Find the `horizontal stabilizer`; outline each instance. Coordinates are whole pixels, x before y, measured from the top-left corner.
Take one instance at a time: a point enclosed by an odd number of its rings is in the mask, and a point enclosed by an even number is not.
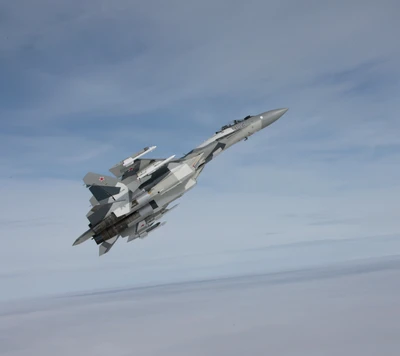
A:
[[[99,256],[101,256],[105,254],[110,251],[110,250],[116,242],[118,240],[119,236],[120,235],[118,235],[102,243],[99,247]]]
[[[79,237],[77,238],[73,244],[73,246],[80,244],[86,241],[92,237],[93,237],[93,231],[90,229],[85,232]]]
[[[98,202],[109,198],[120,193],[121,189],[120,187],[110,186],[93,185],[89,187],[89,189]]]

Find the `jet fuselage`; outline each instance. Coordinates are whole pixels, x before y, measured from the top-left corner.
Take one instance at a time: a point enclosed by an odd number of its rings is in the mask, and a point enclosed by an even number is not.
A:
[[[74,245],[81,243],[92,237],[100,246],[100,255],[109,251],[119,236],[128,237],[128,242],[139,237],[143,238],[150,232],[164,224],[154,222],[172,209],[166,209],[169,204],[182,196],[197,184],[197,179],[203,170],[206,164],[228,148],[270,125],[286,113],[287,109],[279,109],[269,111],[253,116],[248,116],[242,120],[236,120],[232,123],[224,126],[211,137],[182,157],[175,160],[173,155],[166,159],[144,159],[139,157],[155,149],[155,146],[148,147],[113,166],[110,170],[116,178],[89,173],[84,178],[84,182],[93,194],[91,201],[93,207],[87,215],[90,222],[89,229],[76,240]]]

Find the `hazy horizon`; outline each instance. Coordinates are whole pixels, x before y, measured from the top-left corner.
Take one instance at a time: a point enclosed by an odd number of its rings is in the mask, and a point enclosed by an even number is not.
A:
[[[361,262],[343,263],[329,267],[317,267],[296,271],[217,279],[199,282],[171,284],[152,288],[139,288],[37,299],[32,301],[0,303],[0,352],[4,356],[43,355],[64,355],[89,353],[99,355],[130,355],[135,352],[144,355],[202,355],[207,354],[230,355],[242,355],[249,352],[253,355],[264,355],[268,353],[291,355],[377,355],[396,356],[400,347],[398,336],[400,330],[398,300],[398,280],[400,276],[400,256],[390,258],[369,259]]]
[[[8,0],[0,2],[0,194],[2,200],[0,242],[0,354],[7,356],[68,354],[125,355],[267,354],[260,347],[273,355],[340,356],[399,355],[398,290],[400,243],[400,48],[398,44],[400,2],[396,0],[339,0],[332,2],[309,0],[190,1],[186,0],[84,0],[71,2]],[[158,146],[149,158],[181,157],[231,121],[279,108],[289,109],[278,121],[229,149],[210,162],[199,177],[197,186],[177,201],[181,204],[164,218],[168,223],[141,241],[119,240],[108,254],[99,257],[97,244],[90,240],[78,246],[71,245],[87,228],[91,194],[81,181],[88,171],[107,175],[111,166],[147,146]],[[284,276],[287,282],[273,283],[276,276]]]

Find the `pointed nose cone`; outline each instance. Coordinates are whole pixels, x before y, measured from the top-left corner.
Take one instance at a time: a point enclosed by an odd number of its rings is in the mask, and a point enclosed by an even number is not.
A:
[[[269,111],[261,114],[260,117],[262,124],[262,128],[264,128],[268,126],[279,119],[279,118],[285,114],[288,110],[287,108],[281,108],[283,109],[278,109]]]

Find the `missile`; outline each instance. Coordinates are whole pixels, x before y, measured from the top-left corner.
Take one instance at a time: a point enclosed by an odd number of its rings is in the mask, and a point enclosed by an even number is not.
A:
[[[176,155],[173,155],[168,158],[162,161],[158,161],[151,164],[145,167],[144,169],[137,173],[137,177],[139,180],[153,173],[162,167],[170,162],[175,156]]]
[[[117,178],[122,176],[128,169],[131,165],[135,163],[136,160],[148,153],[156,149],[156,146],[152,146],[150,147],[146,147],[142,150],[121,161],[109,169],[110,172],[114,174]]]
[[[147,234],[148,233],[155,230],[160,227],[165,225],[167,222],[165,221],[163,222],[159,222],[151,226],[147,229],[146,230]]]
[[[143,238],[147,237],[150,232],[155,230],[162,226],[163,226],[168,222],[164,221],[166,222],[159,222],[151,226],[143,232],[139,234],[139,238],[143,239]]]
[[[134,163],[137,159],[152,151],[156,149],[156,146],[150,146],[152,147],[147,147],[143,150],[139,152],[139,153],[124,160],[123,161],[122,163],[124,167],[128,167]]]
[[[159,212],[158,214],[151,216],[147,219],[146,219],[148,224],[149,223],[158,220],[168,213],[172,210],[176,208],[179,204],[177,204],[170,208],[166,208]]]
[[[170,208],[166,208],[165,210],[167,211],[163,214],[165,214],[171,211],[177,207],[178,205],[179,207],[179,203],[177,204],[176,204],[172,207]]]
[[[166,224],[166,220],[165,222],[159,222],[153,225],[152,225],[146,229],[145,229],[138,231],[135,233],[133,228],[131,228],[129,234],[126,235],[129,236],[129,237],[127,241],[128,242],[132,241],[137,238],[139,238],[143,239],[148,236],[148,235],[151,231],[155,230],[160,227]]]

